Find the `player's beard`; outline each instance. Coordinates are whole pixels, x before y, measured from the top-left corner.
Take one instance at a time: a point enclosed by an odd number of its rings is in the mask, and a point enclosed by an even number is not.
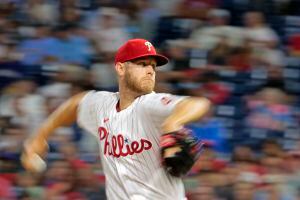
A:
[[[154,89],[155,81],[154,81],[149,78],[144,77],[140,79],[138,79],[131,74],[131,73],[127,71],[125,74],[125,82],[127,87],[131,90],[140,94],[146,94],[151,93]]]

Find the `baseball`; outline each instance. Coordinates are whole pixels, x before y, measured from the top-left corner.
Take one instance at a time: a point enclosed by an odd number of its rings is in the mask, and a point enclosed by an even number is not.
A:
[[[30,158],[30,161],[33,165],[35,171],[39,172],[43,172],[46,168],[47,166],[45,161],[37,154],[33,154]]]

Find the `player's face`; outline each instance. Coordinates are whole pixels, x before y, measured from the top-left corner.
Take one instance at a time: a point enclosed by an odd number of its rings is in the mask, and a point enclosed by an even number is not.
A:
[[[124,80],[128,88],[135,92],[143,94],[151,93],[154,89],[155,84],[156,66],[157,64],[155,59],[150,57],[146,58],[143,58],[132,61],[130,61],[126,62],[126,64]]]

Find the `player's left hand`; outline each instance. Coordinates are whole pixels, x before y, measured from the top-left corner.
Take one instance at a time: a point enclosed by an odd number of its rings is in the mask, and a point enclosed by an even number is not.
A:
[[[176,177],[181,177],[187,174],[193,165],[195,161],[199,158],[202,148],[203,144],[193,136],[191,129],[184,128],[180,129],[180,130],[162,135],[160,141],[162,163],[168,173]]]

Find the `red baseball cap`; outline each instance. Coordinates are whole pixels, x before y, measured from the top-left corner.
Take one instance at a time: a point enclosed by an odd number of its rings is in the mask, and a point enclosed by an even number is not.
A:
[[[153,45],[148,41],[144,39],[133,39],[129,40],[123,45],[119,48],[116,54],[115,59],[115,65],[117,62],[121,62],[121,63],[139,58],[146,57],[150,56],[155,58],[157,62],[157,66],[161,66],[167,64],[168,62],[168,58],[162,55],[156,53],[156,51]]]

